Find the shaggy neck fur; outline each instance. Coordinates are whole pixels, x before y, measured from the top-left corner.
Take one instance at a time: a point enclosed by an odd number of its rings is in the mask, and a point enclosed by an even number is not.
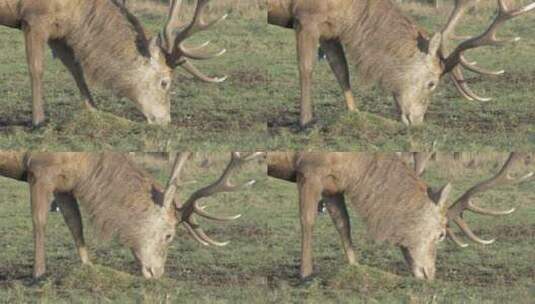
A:
[[[358,174],[351,174],[348,180],[345,194],[357,211],[359,215],[366,223],[369,232],[374,239],[381,241],[388,241],[397,245],[407,244],[407,237],[412,233],[412,229],[417,229],[419,223],[433,211],[433,204],[427,196],[427,186],[419,180],[412,170],[404,163],[394,155],[376,155],[357,166],[349,166],[347,170],[358,170]]]
[[[81,19],[67,36],[65,40],[72,49],[78,62],[82,65],[85,75],[92,83],[97,83],[122,95],[126,95],[133,82],[130,78],[138,75],[137,70],[150,56],[147,39],[142,27],[136,18],[123,8],[111,0],[95,0],[86,2],[81,8]]]
[[[348,57],[356,66],[361,77],[366,83],[378,82],[385,88],[396,88],[396,79],[403,77],[404,68],[418,52],[421,52],[421,44],[425,43],[425,33],[418,29],[414,22],[403,14],[390,0],[356,0],[353,5],[351,13],[347,16],[352,19],[344,29],[340,36],[341,41]]]
[[[103,154],[95,154],[89,167],[94,169],[83,178],[73,191],[74,195],[90,216],[91,221],[101,238],[109,239],[115,232],[123,244],[129,245],[135,240],[135,236],[144,226],[145,221],[150,221],[154,216],[155,201],[161,201],[162,191],[160,187],[149,174],[139,168],[129,160],[127,156],[120,153],[105,153]]]

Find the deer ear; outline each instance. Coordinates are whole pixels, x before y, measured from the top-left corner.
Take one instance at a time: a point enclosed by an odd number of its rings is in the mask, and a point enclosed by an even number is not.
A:
[[[172,201],[174,202],[173,206],[174,204],[174,208],[179,209],[181,209],[183,207],[183,203],[179,201],[181,200],[178,199],[176,198]]]
[[[442,36],[440,33],[436,33],[429,41],[428,50],[428,55],[432,56],[432,57],[436,56],[441,45],[442,41]]]
[[[150,39],[148,47],[150,55],[153,58],[158,58],[161,56],[162,50],[160,44],[160,40],[159,35],[157,35]]]
[[[428,194],[430,198],[434,201],[439,208],[444,208],[448,197],[452,187],[451,184],[452,183],[448,183],[445,185],[437,191],[434,190],[430,188],[428,188]]]

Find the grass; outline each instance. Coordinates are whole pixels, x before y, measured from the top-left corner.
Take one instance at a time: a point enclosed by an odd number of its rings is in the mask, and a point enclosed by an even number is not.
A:
[[[213,15],[230,11],[230,18],[212,31],[200,34],[193,41],[213,40],[214,44],[226,48],[229,52],[220,58],[199,63],[200,68],[210,75],[226,74],[230,77],[225,83],[217,85],[198,83],[180,71],[176,73],[172,98],[172,125],[167,128],[148,126],[130,101],[118,98],[107,91],[93,90],[100,111],[91,114],[82,106],[78,92],[70,76],[58,61],[47,54],[45,81],[45,95],[49,122],[45,127],[35,130],[30,127],[31,110],[29,78],[27,73],[22,34],[16,30],[0,27],[0,100],[0,148],[9,149],[59,150],[89,150],[110,149],[126,151],[156,151],[185,148],[211,151],[225,149],[310,149],[378,151],[437,150],[462,151],[527,150],[535,148],[535,105],[534,101],[535,65],[531,55],[535,52],[534,13],[514,20],[500,32],[504,36],[521,36],[525,38],[518,43],[501,48],[487,48],[470,52],[469,57],[490,68],[507,69],[504,77],[484,77],[469,75],[469,82],[478,93],[495,98],[488,102],[467,101],[461,98],[448,80],[442,81],[433,98],[424,127],[407,128],[400,123],[391,97],[379,88],[360,86],[358,77],[353,77],[353,91],[360,104],[360,113],[347,113],[342,94],[327,64],[322,61],[315,70],[314,100],[317,123],[305,132],[297,127],[299,93],[294,34],[289,30],[266,25],[266,5],[264,1],[218,1],[212,8]],[[436,10],[418,3],[403,4],[403,10],[431,32],[440,30],[449,12],[449,5]],[[165,2],[143,1],[130,1],[128,5],[152,33],[158,32],[164,22],[166,11]],[[468,15],[460,34],[479,34],[493,15],[493,5],[481,6],[477,14]],[[191,16],[191,5],[183,12],[183,16]]]
[[[84,109],[77,89],[70,75],[58,60],[54,60],[47,49],[44,83],[48,125],[35,130],[31,128],[31,93],[26,63],[22,32],[0,26],[0,98],[2,102],[0,109],[0,148],[7,149],[60,150],[89,150],[110,149],[126,151],[158,151],[177,148],[213,150],[237,148],[250,149],[263,146],[267,136],[265,118],[257,109],[260,101],[269,99],[264,89],[266,82],[264,67],[258,53],[256,40],[266,29],[264,10],[258,2],[225,1],[228,5],[224,8],[220,5],[214,8],[215,13],[230,12],[229,18],[210,31],[201,33],[191,39],[192,44],[209,40],[219,47],[226,48],[228,52],[219,58],[197,63],[198,67],[209,75],[229,75],[228,81],[218,85],[202,83],[194,80],[180,69],[176,71],[172,93],[172,124],[168,127],[148,126],[142,115],[129,100],[117,98],[112,93],[92,88],[99,112],[92,113]],[[150,33],[157,33],[164,24],[166,15],[165,6],[144,1],[131,3],[132,8]],[[184,14],[191,18],[191,8],[187,7]]]
[[[271,108],[268,118],[268,128],[271,135],[270,149],[301,149],[356,150],[368,151],[372,150],[389,151],[430,149],[434,143],[437,150],[460,151],[531,149],[535,146],[535,106],[533,102],[535,91],[535,63],[531,58],[535,50],[535,37],[533,29],[535,14],[530,14],[513,21],[499,32],[502,37],[520,36],[524,39],[518,43],[500,48],[486,48],[469,52],[468,57],[484,66],[494,69],[505,69],[507,73],[502,77],[482,77],[469,74],[468,79],[473,89],[481,95],[493,97],[492,101],[487,102],[467,101],[462,98],[447,79],[442,81],[432,100],[424,127],[406,128],[399,121],[392,97],[377,87],[362,87],[353,69],[353,92],[360,103],[360,113],[347,113],[342,93],[327,63],[323,61],[317,65],[314,74],[314,85],[313,98],[317,123],[307,132],[300,131],[297,124],[299,117],[299,86],[294,33],[290,30],[268,25],[266,43],[278,50],[270,57],[271,63],[267,65],[267,74],[270,80]],[[402,5],[404,11],[430,32],[439,31],[448,18],[450,6],[445,6],[438,10],[412,3]],[[482,32],[492,19],[496,1],[489,1],[489,5],[481,7],[476,14],[469,14],[460,28],[460,34],[474,35]],[[516,5],[525,4],[528,1],[516,1]]]
[[[252,164],[245,167],[237,179],[257,178],[259,182],[250,190],[218,196],[207,200],[211,212],[230,214],[239,211],[244,216],[236,222],[219,224],[206,221],[202,223],[208,234],[219,240],[232,240],[225,248],[205,248],[195,242],[181,228],[170,250],[164,279],[156,281],[143,281],[129,251],[114,241],[101,243],[88,228],[86,234],[94,267],[80,267],[70,235],[58,214],[49,214],[47,245],[48,277],[38,285],[30,285],[33,259],[31,219],[29,214],[27,185],[3,178],[0,182],[0,302],[84,303],[97,302],[184,303],[410,303],[529,303],[535,295],[534,240],[535,227],[534,184],[502,187],[478,196],[478,204],[498,208],[517,206],[519,210],[510,216],[495,218],[466,213],[466,218],[476,233],[486,238],[497,237],[496,243],[488,246],[473,245],[464,249],[457,248],[450,240],[438,246],[437,279],[434,283],[419,282],[411,277],[399,250],[390,245],[374,242],[366,236],[365,228],[350,208],[354,239],[359,255],[359,266],[348,266],[344,259],[337,234],[328,216],[320,216],[317,221],[314,241],[316,278],[304,285],[298,279],[300,247],[300,231],[297,210],[297,189],[293,184],[265,177],[265,164]],[[504,155],[481,153],[476,161],[455,162],[442,155],[430,165],[423,178],[431,185],[438,186],[450,180],[453,185],[453,199],[475,183],[495,172]],[[206,153],[187,168],[186,181],[197,181],[185,185],[184,196],[215,178],[221,171],[227,156]],[[166,181],[167,171],[151,161],[143,164],[162,182]],[[200,167],[205,157],[212,159],[207,170]]]
[[[297,126],[299,90],[294,35],[290,30],[265,25],[265,1],[219,1],[213,8],[213,15],[230,11],[230,18],[212,31],[200,34],[193,41],[213,40],[214,44],[226,48],[229,52],[220,58],[199,63],[200,68],[210,75],[226,74],[230,78],[221,85],[198,83],[180,71],[176,73],[172,98],[172,125],[165,128],[147,125],[142,116],[129,100],[117,98],[107,91],[93,90],[100,111],[92,113],[85,110],[73,81],[62,65],[47,54],[45,81],[45,95],[49,122],[45,127],[35,130],[30,127],[31,112],[30,91],[22,35],[19,31],[0,27],[0,64],[0,148],[9,149],[59,150],[89,150],[110,149],[126,151],[155,151],[184,148],[211,151],[225,149],[313,149],[378,151],[423,150],[435,149],[453,151],[528,150],[535,147],[534,103],[535,67],[532,55],[535,51],[534,25],[535,15],[531,14],[514,21],[500,32],[504,36],[522,35],[523,41],[501,48],[487,48],[470,52],[469,57],[490,68],[505,68],[508,73],[502,77],[483,77],[469,75],[470,84],[479,94],[495,97],[491,102],[466,101],[459,96],[449,81],[443,81],[433,98],[424,127],[407,128],[399,122],[391,97],[377,87],[361,87],[357,78],[353,76],[353,91],[360,103],[360,113],[347,113],[341,92],[326,63],[319,63],[315,72],[314,99],[317,122],[311,129],[301,132]],[[164,22],[166,11],[165,4],[147,1],[130,1],[129,6],[151,33],[157,32]],[[403,4],[403,10],[431,32],[438,31],[447,18],[449,6],[437,10],[413,3]],[[493,5],[481,7],[477,14],[467,16],[461,34],[478,34],[492,17]],[[183,16],[191,16],[191,6],[187,6]]]

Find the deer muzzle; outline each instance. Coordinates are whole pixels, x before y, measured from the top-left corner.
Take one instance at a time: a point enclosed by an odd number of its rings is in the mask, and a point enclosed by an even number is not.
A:
[[[152,114],[147,114],[145,115],[148,123],[151,124],[157,125],[166,126],[170,124],[171,120],[170,114],[165,115],[161,116],[156,116]]]
[[[159,279],[164,273],[164,268],[162,267],[152,267],[142,266],[142,274],[145,279]]]

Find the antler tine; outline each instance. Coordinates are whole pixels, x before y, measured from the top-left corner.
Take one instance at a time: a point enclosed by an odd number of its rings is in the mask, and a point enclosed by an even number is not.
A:
[[[463,248],[470,246],[468,244],[461,241],[453,231],[450,227],[446,228],[446,232],[449,237],[459,246]]]
[[[473,63],[467,61],[465,57],[462,54],[460,57],[460,62],[461,66],[475,73],[482,75],[495,76],[499,76],[504,74],[506,70],[493,71],[485,69],[486,68],[479,67],[475,65],[477,63],[473,62]]]
[[[217,242],[208,237],[195,221],[192,215],[196,214],[202,217],[218,221],[230,221],[238,218],[242,215],[239,215],[224,217],[212,215],[203,210],[206,208],[197,206],[197,201],[202,198],[213,195],[220,192],[230,192],[238,190],[242,188],[250,186],[254,184],[256,180],[252,180],[240,185],[233,185],[230,180],[232,175],[241,165],[254,159],[264,154],[261,152],[246,154],[242,154],[239,152],[232,152],[230,161],[220,177],[213,183],[194,192],[180,209],[182,213],[182,223],[186,228],[194,237],[198,241],[204,245],[225,246],[229,242]]]
[[[456,88],[461,94],[463,97],[471,101],[476,100],[484,102],[492,100],[493,99],[489,98],[482,97],[473,92],[467,84],[466,79],[465,81],[464,75],[461,69],[457,66],[451,71],[450,76]]]
[[[173,200],[175,196],[176,190],[179,185],[180,181],[180,175],[186,162],[189,157],[191,153],[189,152],[183,152],[178,155],[175,159],[171,175],[167,184],[166,189],[164,193],[163,200],[163,204],[162,204],[165,208],[169,208],[172,204]]]
[[[535,174],[531,172],[519,178],[512,177],[509,172],[516,161],[524,156],[520,153],[513,152],[509,156],[507,160],[498,173],[494,176],[486,180],[475,185],[467,191],[449,207],[447,214],[447,218],[457,224],[462,231],[472,240],[481,244],[491,244],[495,240],[484,240],[476,236],[469,227],[467,223],[460,217],[464,210],[468,210],[480,214],[496,216],[506,215],[510,214],[516,210],[515,208],[503,211],[499,210],[485,209],[473,204],[472,197],[477,194],[488,190],[494,187],[509,184],[518,184],[533,180],[534,180]],[[463,243],[458,239],[448,226],[448,234],[453,241],[462,247]]]
[[[219,77],[210,77],[206,75],[197,69],[191,62],[186,59],[185,59],[181,66],[183,68],[192,75],[201,80],[202,81],[210,83],[219,83],[225,81],[227,78],[227,76]]]
[[[179,26],[179,14],[181,6],[182,0],[171,0],[169,8],[168,17],[162,33],[160,37],[161,37],[163,44],[162,46],[167,53],[169,54],[173,53],[175,43],[177,36],[173,33]]]
[[[162,32],[159,36],[158,42],[161,48],[166,54],[168,63],[173,69],[180,65],[190,74],[203,81],[213,83],[218,83],[224,81],[227,77],[208,77],[198,70],[187,58],[198,60],[202,60],[209,59],[223,55],[227,51],[224,49],[213,53],[201,52],[205,47],[209,45],[209,41],[202,44],[196,47],[188,47],[184,46],[184,41],[196,33],[207,29],[227,17],[226,14],[214,20],[207,22],[203,19],[203,15],[210,0],[197,0],[195,12],[191,22],[179,31],[177,30],[180,26],[178,15],[179,15],[182,0],[171,0],[169,10],[168,20]]]
[[[505,22],[535,9],[535,2],[515,10],[509,9],[506,0],[498,0],[498,14],[492,23],[486,31],[480,35],[464,41],[449,55],[445,61],[445,71],[446,73],[450,71],[461,62],[461,55],[467,50],[483,46],[500,45],[510,42],[518,41],[521,38],[517,37],[510,39],[499,39],[496,37],[497,31]],[[445,31],[442,32],[446,34],[446,38],[451,35],[458,20],[456,22],[452,22],[453,25],[447,25]],[[460,18],[464,12],[459,13],[455,13],[456,9],[452,14],[452,18],[456,17]],[[468,0],[456,0],[456,8],[459,1],[470,1]]]
[[[223,55],[227,51],[223,49],[212,54],[199,52],[198,51],[208,45],[209,43],[205,43],[198,47],[188,48],[184,46],[184,41],[195,33],[206,30],[222,20],[226,19],[228,15],[226,13],[220,17],[208,22],[204,21],[203,15],[210,0],[198,0],[193,19],[190,24],[177,34],[174,46],[175,48],[174,53],[177,55],[183,56],[194,59],[201,60],[209,59]]]
[[[458,24],[465,13],[467,9],[475,5],[479,0],[455,0],[454,8],[452,12],[449,17],[448,21],[442,30],[442,35],[443,43],[449,39],[455,39],[460,38],[455,35],[455,29]]]

